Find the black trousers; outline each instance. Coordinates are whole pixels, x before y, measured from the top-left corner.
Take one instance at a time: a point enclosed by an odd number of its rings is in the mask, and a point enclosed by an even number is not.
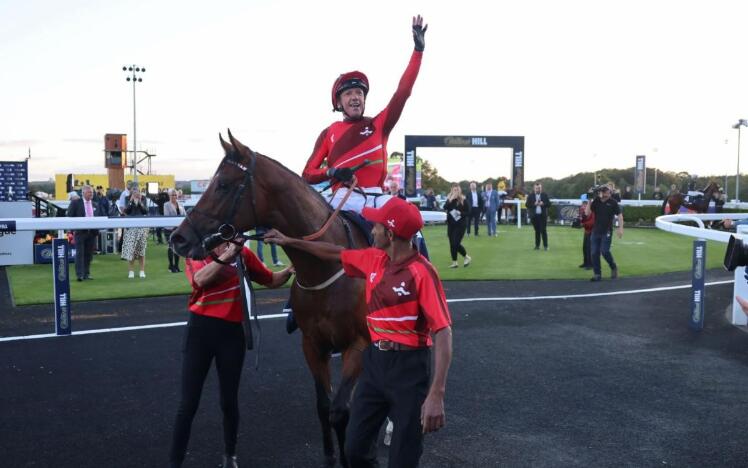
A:
[[[378,433],[387,415],[393,421],[394,427],[389,452],[389,468],[411,468],[417,466],[423,451],[423,437],[420,419],[421,408],[427,394],[430,377],[430,353],[428,348],[408,351],[381,351],[372,345],[365,350],[363,356],[363,369],[356,386],[352,401],[351,413],[346,435],[346,452],[351,468],[380,466],[376,458]]]
[[[98,231],[78,231],[74,233],[74,240],[76,249],[75,262],[75,269],[77,278],[84,278],[90,276],[90,265],[96,245],[96,241],[98,236]]]
[[[464,224],[460,223],[453,224],[448,224],[447,228],[448,232],[448,237],[450,245],[450,254],[453,261],[457,261],[457,254],[460,253],[463,257],[467,255],[466,251],[461,244],[461,240],[463,239],[465,232]]]
[[[171,244],[167,249],[167,256],[169,263],[169,268],[173,267],[178,268],[179,266],[179,255],[175,252],[173,250]]]
[[[585,233],[583,239],[583,244],[582,248],[583,256],[583,264],[587,266],[592,266],[591,251],[591,243],[590,239],[591,237],[591,233],[589,234]]]
[[[547,231],[546,228],[547,220],[545,216],[537,215],[532,218],[532,223],[535,233],[535,247],[539,247],[541,238],[542,237],[543,246],[548,247]]]
[[[182,370],[181,399],[175,422],[170,457],[172,467],[179,467],[184,460],[191,431],[192,422],[199,405],[203,385],[213,359],[215,359],[220,391],[220,404],[223,414],[223,422],[225,453],[235,455],[239,419],[238,396],[239,383],[245,355],[245,343],[243,330],[241,324],[191,313],[185,333]]]
[[[466,228],[467,230],[467,234],[470,235],[471,224],[474,228],[474,234],[478,236],[479,225],[482,213],[480,208],[470,208],[469,215]]]

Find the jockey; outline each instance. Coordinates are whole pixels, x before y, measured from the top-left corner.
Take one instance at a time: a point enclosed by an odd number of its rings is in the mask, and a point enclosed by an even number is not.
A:
[[[327,200],[333,208],[337,208],[350,189],[345,185],[356,179],[358,186],[350,195],[341,209],[355,212],[360,215],[364,207],[376,207],[382,205],[392,197],[383,194],[382,187],[387,176],[387,141],[392,130],[399,119],[405,104],[410,95],[419,71],[425,43],[425,34],[428,26],[423,26],[423,18],[419,15],[412,20],[412,32],[414,43],[414,50],[397,88],[388,105],[373,118],[364,116],[366,98],[370,89],[368,77],[360,71],[353,71],[342,74],[334,81],[331,93],[333,112],[340,111],[344,120],[335,122],[323,130],[318,137],[313,151],[302,173],[302,178],[312,185],[330,180],[334,192]],[[286,329],[289,334],[297,329],[291,305],[287,302],[283,310],[287,315]],[[425,244],[420,233],[417,243],[421,252],[425,252]]]
[[[309,183],[314,184],[330,180],[335,193],[328,201],[336,208],[349,189],[343,185],[352,181],[354,175],[352,168],[357,168],[355,175],[362,193],[354,191],[341,209],[354,211],[360,214],[364,206],[375,206],[377,197],[382,195],[382,186],[387,175],[387,141],[404,108],[405,103],[409,97],[419,71],[425,43],[426,28],[420,15],[412,21],[412,30],[415,47],[398,87],[387,106],[374,117],[364,116],[366,98],[370,88],[367,76],[363,72],[355,71],[342,74],[335,80],[331,92],[332,110],[342,112],[344,120],[335,122],[321,132],[301,177]]]

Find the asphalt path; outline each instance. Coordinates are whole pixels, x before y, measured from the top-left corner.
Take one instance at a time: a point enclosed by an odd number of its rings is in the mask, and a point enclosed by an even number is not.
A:
[[[448,282],[445,286],[454,323],[454,356],[447,387],[447,427],[426,439],[422,467],[546,466],[745,466],[748,459],[748,334],[726,323],[723,315],[732,295],[732,284],[714,285],[706,290],[706,330],[695,334],[687,329],[690,292],[687,288],[615,295],[529,300],[533,297],[590,294],[687,285],[690,277],[683,273],[646,278],[628,278],[596,284],[580,281]],[[140,467],[165,466],[179,396],[182,326],[24,340],[0,341],[0,466],[87,467]],[[242,416],[238,450],[242,466],[265,467],[319,467],[322,450],[311,379],[301,354],[299,333],[287,336],[281,319],[263,320],[260,368],[255,370],[255,351],[248,354],[240,392]],[[90,330],[185,321],[186,296],[73,304],[73,330]],[[211,371],[195,421],[185,467],[218,466],[222,452],[221,419],[215,374]],[[51,306],[14,308],[0,302],[0,338],[48,333],[54,330]],[[278,314],[285,298],[286,291],[259,291],[259,314]],[[730,280],[726,273],[709,271],[707,281]],[[0,298],[8,292],[0,271]],[[474,298],[520,298],[478,302]],[[380,447],[380,460],[386,461],[386,448]]]

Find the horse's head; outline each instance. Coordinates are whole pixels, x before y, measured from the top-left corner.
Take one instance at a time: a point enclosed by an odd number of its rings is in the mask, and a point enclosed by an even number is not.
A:
[[[258,187],[255,175],[258,155],[233,137],[229,130],[229,142],[224,141],[219,133],[219,138],[225,153],[224,157],[205,191],[196,205],[187,215],[185,219],[169,238],[175,251],[182,256],[201,259],[207,255],[206,245],[208,249],[223,240],[233,240],[238,234],[256,227],[265,209],[264,203],[265,197],[258,197]]]
[[[702,192],[704,193],[705,197],[706,198],[717,193],[718,193],[720,187],[719,187],[718,183],[714,181],[710,181],[710,183],[704,188]]]

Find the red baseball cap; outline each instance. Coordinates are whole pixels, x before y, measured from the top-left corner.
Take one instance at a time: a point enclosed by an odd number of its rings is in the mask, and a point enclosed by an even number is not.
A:
[[[378,208],[373,208],[365,207],[362,211],[362,216],[367,220],[381,224],[388,229],[392,231],[398,237],[405,239],[409,239],[417,233],[424,225],[422,217],[417,207],[398,197],[393,197],[382,206]]]

